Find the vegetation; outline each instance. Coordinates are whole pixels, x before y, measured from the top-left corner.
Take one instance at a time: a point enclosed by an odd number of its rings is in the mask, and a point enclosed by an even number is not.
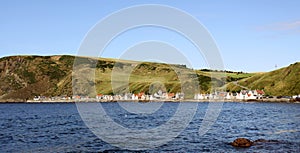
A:
[[[241,89],[240,85],[241,86],[247,87],[249,89],[260,89],[264,90],[266,94],[270,95],[281,96],[287,96],[298,95],[300,92],[300,78],[299,80],[300,72],[300,63],[294,63],[296,64],[291,64],[290,66],[273,71],[265,73],[256,74],[250,77],[240,80],[236,83],[229,83],[227,87],[227,89],[231,91],[235,91]]]
[[[300,63],[295,63],[288,67],[267,73],[259,73],[261,74],[239,72],[208,70],[210,69],[195,70],[189,69],[182,65],[176,65],[159,63],[128,61],[109,59],[101,59],[64,55],[62,56],[15,56],[0,58],[0,99],[12,99],[16,98],[25,100],[32,98],[36,95],[55,96],[64,95],[71,95],[75,94],[95,96],[95,94],[112,94],[129,92],[136,93],[143,92],[152,94],[160,90],[167,92],[181,92],[186,89],[200,88],[200,92],[205,93],[210,92],[216,88],[227,85],[227,91],[238,91],[245,87],[251,89],[263,89],[267,94],[274,95],[292,95],[300,93],[299,85]],[[76,83],[75,93],[73,93],[72,83]],[[74,65],[76,69],[76,76],[72,75]]]
[[[23,72],[23,76],[28,79],[29,83],[32,84],[36,82],[35,75],[33,72],[29,72],[26,68]]]

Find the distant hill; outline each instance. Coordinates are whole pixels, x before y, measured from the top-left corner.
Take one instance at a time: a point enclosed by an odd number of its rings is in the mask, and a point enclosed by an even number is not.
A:
[[[73,95],[72,83],[80,84],[80,79],[72,78],[73,67],[78,66],[78,75],[86,81],[88,85],[82,86],[76,86],[77,94],[95,96],[95,94],[105,94],[122,93],[126,91],[133,93],[145,92],[150,94],[154,92],[158,89],[168,92],[179,92],[184,88],[191,88],[191,81],[196,80],[200,88],[202,93],[208,93],[212,91],[213,84],[219,87],[223,86],[227,82],[229,92],[241,89],[232,82],[238,81],[239,85],[245,86],[252,89],[263,89],[268,93],[274,95],[290,95],[299,93],[299,62],[288,67],[267,73],[260,74],[226,71],[217,71],[204,69],[202,70],[194,70],[187,68],[183,65],[131,61],[101,58],[76,57],[65,55],[59,56],[13,56],[0,58],[0,101],[22,101],[33,98],[35,96],[48,96],[46,97],[66,95],[69,96]],[[117,86],[112,87],[112,79],[117,82]],[[128,77],[128,84],[124,83],[126,77]],[[92,89],[96,89],[95,93],[90,92]],[[75,58],[77,62],[74,64]],[[86,63],[94,63],[91,65]],[[226,72],[226,76],[222,75]],[[114,77],[111,76],[114,72]],[[90,71],[92,68],[94,71]]]
[[[5,57],[0,59],[0,99],[20,100],[24,101],[24,100],[32,98],[36,95],[43,95],[48,96],[52,95],[69,94],[71,93],[71,71],[73,66],[72,57],[64,56],[44,56],[46,57],[38,56],[12,56],[10,57]]]
[[[126,86],[120,86],[115,89],[119,92],[125,91],[125,90],[129,84],[129,89],[127,90],[133,93],[146,92],[156,92],[155,89],[160,88],[167,92],[180,92],[183,84],[185,86],[189,86],[189,80],[183,82],[179,79],[197,79],[201,88],[201,92],[210,92],[212,82],[223,86],[224,80],[215,78],[211,79],[209,73],[191,70],[182,65],[172,65],[160,63],[141,62],[109,59],[99,58],[78,57],[76,60],[80,67],[78,71],[82,78],[87,80],[90,87],[95,87],[96,91],[93,96],[96,94],[114,94],[111,83],[113,67],[118,72],[117,76],[121,78],[129,73],[130,75],[128,84]],[[62,55],[64,56],[13,56],[0,58],[0,100],[17,101],[22,101],[33,98],[35,96],[45,96],[49,97],[54,96],[68,95],[69,96],[73,95],[72,88],[72,74],[75,56]],[[86,95],[90,94],[90,89],[86,86],[82,87],[78,86],[77,94]],[[85,64],[87,63],[93,63],[95,78],[89,78],[94,74],[89,74],[90,65]],[[177,73],[181,74],[182,78],[179,78]],[[134,69],[130,70],[133,65]],[[79,81],[75,79],[74,81]]]
[[[298,62],[288,66],[274,71],[263,73],[259,73],[248,78],[243,79],[237,82],[232,82],[227,84],[227,90],[232,91],[238,91],[242,89],[242,87],[245,87],[249,89],[262,89],[264,90],[266,94],[270,95],[281,96],[289,96],[296,95],[300,94],[300,63]]]

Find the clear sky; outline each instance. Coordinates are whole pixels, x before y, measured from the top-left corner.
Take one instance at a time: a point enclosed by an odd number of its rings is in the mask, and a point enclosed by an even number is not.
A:
[[[279,68],[300,61],[300,1],[296,0],[291,0],[287,1],[283,0],[255,0],[241,1],[237,0],[215,1],[208,0],[196,1],[180,1],[172,0],[168,1],[154,0],[127,1],[123,0],[117,1],[106,0],[100,1],[50,0],[2,0],[0,7],[0,57],[12,55],[27,55],[31,54],[40,55],[46,55],[67,54],[76,55],[79,47],[87,32],[100,20],[114,12],[127,7],[144,4],[159,4],[168,5],[183,10],[198,19],[208,30],[214,38],[219,48],[226,69],[236,71],[257,72],[274,70],[276,64]],[[111,43],[103,54],[104,57],[118,58],[125,49],[140,41],[151,40],[156,40],[167,41],[174,33],[162,29],[147,27],[144,29],[139,29],[126,33],[118,39]],[[202,59],[196,59],[192,51],[193,49],[187,45],[178,37],[174,37],[176,42],[175,46],[183,50],[184,54],[194,63],[194,68],[201,68],[206,66]]]

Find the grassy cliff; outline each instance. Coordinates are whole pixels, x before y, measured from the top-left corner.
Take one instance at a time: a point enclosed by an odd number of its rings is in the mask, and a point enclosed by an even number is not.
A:
[[[194,70],[187,68],[183,65],[130,61],[100,58],[77,57],[65,55],[59,56],[13,56],[0,58],[0,100],[24,101],[39,95],[48,97],[66,95],[70,96],[74,94],[72,84],[76,84],[75,88],[76,94],[93,96],[97,94],[109,94],[129,92],[134,93],[144,92],[151,94],[160,89],[167,92],[179,92],[185,89],[192,89],[195,81],[203,94],[211,91],[213,85],[219,87],[223,86],[227,82],[227,90],[232,91],[240,90],[242,88],[234,83],[238,82],[240,86],[245,86],[250,89],[264,89],[267,94],[274,95],[288,95],[299,94],[299,82],[300,64],[296,63],[286,68],[266,73],[258,74],[237,72],[225,71],[215,71],[206,69],[198,70]]]
[[[65,94],[70,94],[71,80],[69,80],[71,75],[72,65],[72,57],[64,56],[49,56],[45,57],[37,56],[13,56],[9,57],[5,57],[0,59],[0,99],[14,99],[25,100],[31,98],[36,95],[43,95],[47,96]]]
[[[241,86],[246,87],[250,89],[262,89],[264,90],[266,94],[270,95],[281,96],[285,96],[298,95],[300,92],[300,63],[298,62],[296,63],[290,65],[290,66],[279,69],[274,71],[263,73],[259,73],[248,78],[246,78],[234,83],[233,82],[228,84],[227,86],[227,90],[233,91],[237,91],[241,89]]]
[[[224,85],[226,79],[216,78],[211,78],[209,73],[199,71],[195,71],[187,68],[183,65],[131,61],[97,58],[78,57],[63,55],[65,56],[17,56],[5,57],[0,59],[0,100],[18,100],[23,101],[40,95],[49,97],[54,96],[69,95],[73,95],[72,83],[76,83],[76,94],[93,96],[96,94],[108,94],[129,92],[134,93],[144,92],[152,94],[159,89],[168,92],[180,92],[184,88],[191,88],[193,80],[199,84],[202,92],[210,92],[212,84]],[[74,67],[76,67],[76,75],[71,75],[74,73]],[[114,86],[111,85],[113,80]]]

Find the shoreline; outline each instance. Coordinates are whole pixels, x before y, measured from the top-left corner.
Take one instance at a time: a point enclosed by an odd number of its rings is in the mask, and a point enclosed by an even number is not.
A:
[[[49,100],[38,100],[40,101],[30,100],[25,101],[23,100],[11,100],[13,99],[5,100],[0,100],[0,104],[3,103],[97,103],[116,102],[137,102],[141,103],[156,102],[196,102],[200,103],[205,102],[232,102],[247,103],[251,102],[258,103],[300,103],[299,101],[295,101],[294,99],[278,99],[272,98],[274,99],[252,99],[246,100],[234,99],[230,100],[214,99],[208,100],[210,99],[200,100],[189,99],[177,100],[171,99],[165,100],[167,99],[161,100],[116,100],[99,100],[93,99],[73,100]]]

